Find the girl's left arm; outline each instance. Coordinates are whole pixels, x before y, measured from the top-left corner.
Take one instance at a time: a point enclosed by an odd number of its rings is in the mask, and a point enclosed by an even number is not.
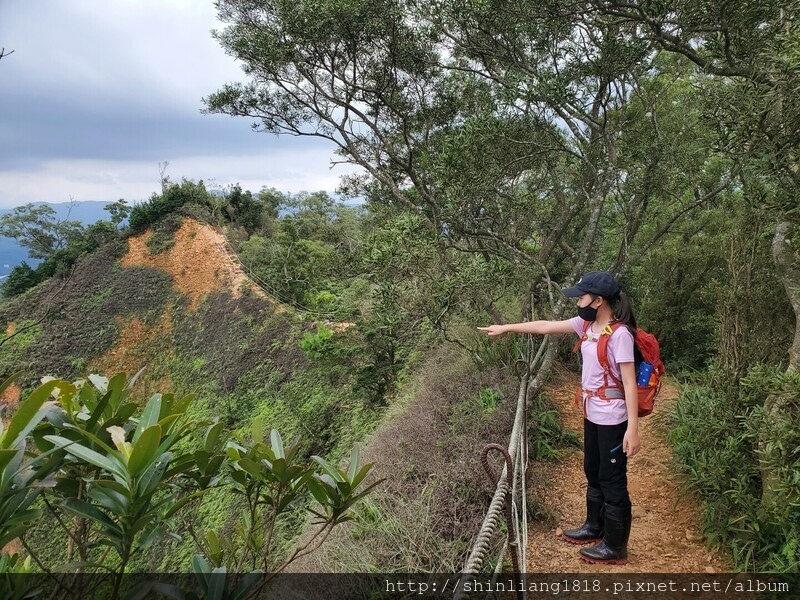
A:
[[[623,439],[623,451],[629,459],[633,456],[640,450],[640,443],[638,427],[638,397],[634,362],[619,363],[625,395],[625,399],[628,417],[628,423],[626,432]]]

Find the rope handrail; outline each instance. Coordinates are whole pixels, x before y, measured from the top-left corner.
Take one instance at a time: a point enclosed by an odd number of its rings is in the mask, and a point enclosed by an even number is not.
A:
[[[493,497],[468,559],[462,571],[461,584],[455,596],[456,600],[462,596],[463,584],[479,573],[483,566],[489,550],[490,539],[502,521],[503,511],[509,492],[515,489],[524,489],[524,487],[517,488],[516,480],[524,481],[528,461],[522,462],[523,455],[522,446],[527,443],[526,410],[526,403],[529,373],[525,373],[521,378],[514,424],[508,446],[508,453],[514,466],[512,474],[513,481],[509,482],[508,466],[504,467],[498,479]],[[518,567],[521,572],[525,572],[526,557],[525,552],[525,544],[520,544],[518,519],[514,519],[515,526],[514,541],[508,544],[516,544],[520,563]],[[527,530],[527,517],[523,498],[523,510],[514,512],[522,513],[523,531]],[[512,509],[517,499],[511,495]]]
[[[461,577],[453,600],[458,600],[463,597],[464,583],[473,580],[483,567],[489,551],[490,541],[502,521],[503,511],[506,501],[511,503],[513,531],[509,527],[508,536],[496,561],[495,577],[500,573],[503,558],[508,550],[512,549],[512,556],[516,557],[514,568],[522,575],[526,572],[527,529],[526,482],[528,461],[527,398],[532,372],[540,366],[544,359],[549,342],[546,335],[538,348],[534,358],[529,361],[517,361],[517,365],[522,364],[525,371],[521,374],[514,422],[508,445],[508,453],[512,467],[510,477],[508,466],[504,467],[496,483],[495,491],[467,560],[461,572]],[[490,443],[486,449],[498,446]],[[522,597],[526,596],[521,585]]]

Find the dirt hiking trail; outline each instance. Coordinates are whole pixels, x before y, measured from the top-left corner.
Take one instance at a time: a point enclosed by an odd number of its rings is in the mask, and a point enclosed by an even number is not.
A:
[[[633,507],[633,523],[628,547],[629,561],[626,565],[593,565],[578,559],[578,551],[581,547],[560,540],[562,529],[579,526],[585,518],[585,478],[583,472],[583,451],[578,448],[567,450],[568,454],[558,463],[537,463],[530,466],[530,492],[546,518],[529,522],[527,557],[527,571],[531,573],[715,573],[731,572],[725,560],[716,552],[706,548],[700,532],[698,504],[691,494],[680,489],[680,478],[674,465],[670,445],[664,440],[665,420],[679,392],[675,385],[665,381],[652,415],[640,420],[641,451],[628,462],[629,490]],[[579,382],[577,377],[558,381],[550,386],[549,393],[561,412],[566,427],[579,433],[582,440],[583,422],[580,410],[573,405],[574,391]]]

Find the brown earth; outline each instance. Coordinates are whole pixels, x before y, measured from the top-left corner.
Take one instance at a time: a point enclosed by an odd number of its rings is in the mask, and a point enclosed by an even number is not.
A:
[[[174,287],[189,298],[191,308],[195,309],[199,303],[209,292],[219,289],[228,289],[237,298],[242,285],[249,281],[241,267],[228,251],[226,241],[223,235],[210,226],[185,218],[181,226],[174,234],[174,245],[167,250],[158,254],[151,254],[146,243],[152,235],[152,231],[148,231],[141,235],[129,238],[129,251],[120,261],[123,267],[146,266],[163,270],[174,278]],[[254,293],[268,297],[259,287],[252,286]]]
[[[657,400],[656,412],[640,421],[641,451],[628,462],[629,487],[634,515],[628,549],[630,561],[625,565],[593,565],[578,559],[578,546],[560,540],[562,529],[580,526],[585,516],[585,481],[582,462],[584,453],[579,449],[572,450],[558,463],[538,463],[532,467],[533,493],[542,510],[551,518],[533,522],[528,530],[527,569],[530,573],[709,573],[731,572],[725,560],[715,551],[706,548],[700,532],[697,503],[690,493],[682,490],[670,447],[664,440],[665,429],[664,418],[679,392],[673,384],[665,383]],[[549,392],[560,408],[567,427],[582,434],[582,415],[572,401],[577,383],[577,379],[560,381]]]
[[[194,310],[206,295],[215,290],[228,289],[234,297],[238,297],[243,285],[249,284],[252,292],[267,298],[266,292],[251,283],[238,262],[229,250],[224,236],[209,225],[185,218],[180,227],[174,234],[174,246],[163,252],[153,255],[146,244],[152,235],[151,230],[128,239],[129,250],[120,262],[123,267],[144,266],[163,270],[173,278],[173,286],[182,294],[188,297],[190,309]],[[91,368],[99,372],[120,372],[135,373],[147,363],[148,358],[143,351],[148,341],[168,332],[171,326],[171,316],[168,310],[160,322],[154,325],[148,325],[136,317],[121,323],[122,327],[114,346],[105,353],[92,361]],[[170,381],[159,381],[160,389],[171,389]]]

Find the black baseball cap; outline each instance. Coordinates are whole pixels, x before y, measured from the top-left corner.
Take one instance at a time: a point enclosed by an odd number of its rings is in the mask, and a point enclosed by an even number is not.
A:
[[[618,283],[611,273],[604,271],[597,271],[584,274],[574,286],[562,289],[562,291],[566,297],[575,298],[588,293],[610,299],[618,297],[620,290]]]

